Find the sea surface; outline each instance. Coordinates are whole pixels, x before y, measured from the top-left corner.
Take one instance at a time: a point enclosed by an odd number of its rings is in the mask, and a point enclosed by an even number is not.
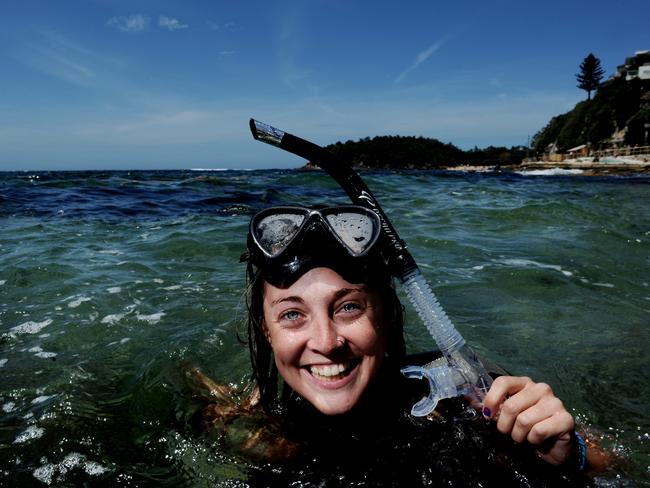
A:
[[[297,170],[231,171],[168,171],[0,173],[0,486],[155,486],[246,486],[247,465],[200,438],[187,424],[183,372],[190,364],[216,381],[240,387],[248,382],[250,370],[248,353],[237,337],[245,320],[244,265],[239,262],[250,216],[258,209],[277,204],[348,203],[342,191],[322,172]],[[439,171],[365,172],[363,176],[413,254],[449,316],[475,350],[511,372],[549,383],[580,424],[624,461],[619,471],[598,478],[599,486],[650,486],[650,177],[585,177],[574,175],[477,174]],[[413,311],[407,308],[407,344],[412,352],[436,348]]]

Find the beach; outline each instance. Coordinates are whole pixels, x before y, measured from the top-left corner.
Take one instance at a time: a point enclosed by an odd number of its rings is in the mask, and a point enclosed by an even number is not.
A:
[[[567,159],[563,161],[547,161],[543,160],[523,162],[517,165],[487,165],[483,166],[467,165],[455,165],[447,166],[443,169],[451,171],[482,173],[487,172],[510,172],[533,175],[550,175],[555,174],[591,176],[608,176],[639,175],[650,174],[650,158],[610,157],[600,160],[590,157]]]

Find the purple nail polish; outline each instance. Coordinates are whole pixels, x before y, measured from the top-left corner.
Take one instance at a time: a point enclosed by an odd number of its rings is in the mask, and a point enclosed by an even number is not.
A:
[[[491,411],[488,407],[484,407],[482,411],[483,415],[487,418],[489,418],[491,415]]]

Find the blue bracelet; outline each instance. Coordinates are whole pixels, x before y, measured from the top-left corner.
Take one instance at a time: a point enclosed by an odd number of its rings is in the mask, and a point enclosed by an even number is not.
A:
[[[585,467],[586,467],[587,455],[586,456],[587,449],[586,445],[582,437],[578,433],[574,431],[575,438],[577,442],[577,452],[576,467],[578,471],[584,471]]]

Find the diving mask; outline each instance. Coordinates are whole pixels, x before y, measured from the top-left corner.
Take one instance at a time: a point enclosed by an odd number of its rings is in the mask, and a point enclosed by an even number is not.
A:
[[[365,259],[377,243],[381,230],[381,222],[378,216],[370,210],[361,206],[350,205],[316,209],[288,206],[267,208],[254,215],[250,222],[248,238],[248,249],[250,261],[260,268],[266,280],[276,285],[282,286],[289,285],[310,269],[321,266],[351,272],[364,267]]]

